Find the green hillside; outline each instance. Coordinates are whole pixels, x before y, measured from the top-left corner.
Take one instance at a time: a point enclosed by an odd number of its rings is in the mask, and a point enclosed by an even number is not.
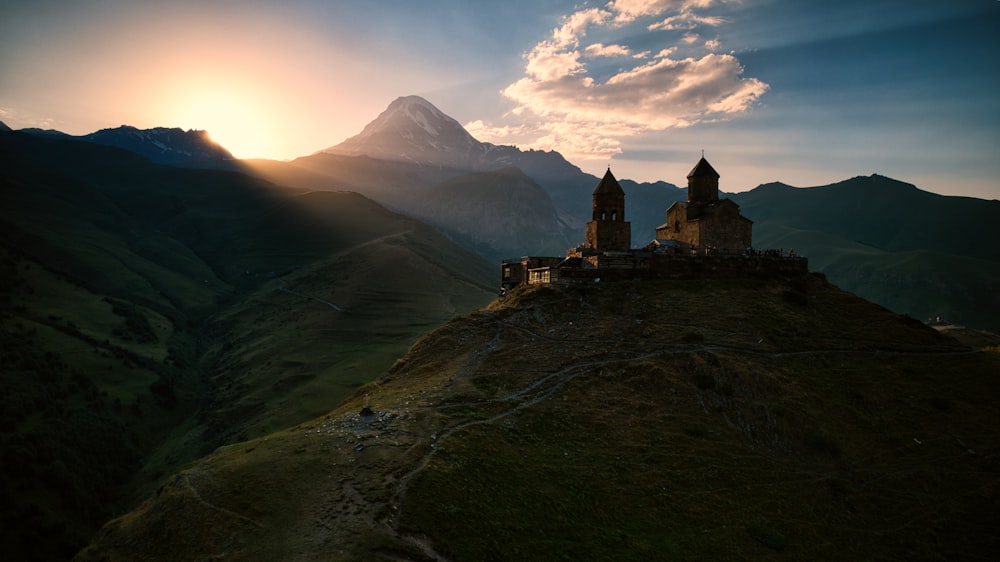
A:
[[[810,268],[824,273],[844,289],[921,320],[941,318],[951,321],[1000,331],[997,314],[1000,309],[1000,262],[935,251],[888,251],[858,243],[840,236],[809,230],[799,230],[783,224],[764,222],[755,225],[754,241],[760,247],[792,249],[809,257]]]
[[[945,196],[923,191],[912,185],[882,176],[873,175],[866,177],[857,177],[826,186],[798,188],[776,183],[760,186],[751,191],[733,196],[744,214],[756,221],[780,221],[789,226],[839,235],[854,241],[889,251],[927,250],[1000,262],[1000,242],[994,234],[993,226],[1000,218],[1000,201],[987,201],[966,197]]]
[[[769,184],[734,196],[744,215],[754,220],[754,245],[758,247],[793,249],[809,258],[811,270],[823,272],[838,286],[920,320],[935,318],[993,331],[1000,331],[1000,243],[992,231],[1000,218],[1000,202],[936,195],[886,177],[860,177],[823,187],[795,188],[781,184]]]
[[[488,303],[496,277],[495,266],[461,249],[428,226],[391,212],[356,193],[292,191],[239,173],[158,166],[125,151],[74,140],[41,138],[18,133],[0,133],[0,385],[0,462],[5,503],[0,513],[0,550],[18,560],[68,559],[108,517],[129,507],[180,466],[223,444],[299,423],[325,412],[390,365],[417,337],[450,318]]]
[[[560,255],[573,245],[583,229],[576,223],[573,228],[561,222],[559,214],[548,194],[536,183],[517,168],[507,168],[497,171],[462,174],[446,182],[430,187],[420,201],[411,207],[410,214],[442,229],[496,263],[511,256],[530,255]]]
[[[979,559],[995,554],[998,481],[994,458],[1000,445],[995,374],[1000,371],[1000,355],[967,347],[915,321],[858,298],[812,275],[793,279],[736,278],[630,282],[538,287],[512,294],[483,311],[456,319],[418,341],[387,373],[326,415],[287,430],[219,449],[178,473],[136,510],[109,523],[78,559],[189,560],[193,559],[406,560],[722,560],[745,559],[834,560]]]

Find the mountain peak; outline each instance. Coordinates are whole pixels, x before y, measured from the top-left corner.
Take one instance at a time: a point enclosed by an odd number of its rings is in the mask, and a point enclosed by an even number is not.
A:
[[[545,178],[581,174],[580,169],[569,163],[559,153],[533,150],[523,151],[513,146],[491,144],[478,141],[457,121],[420,96],[412,95],[396,98],[377,118],[364,127],[361,133],[319,152],[350,156],[367,156],[378,160],[401,161],[422,166],[443,167],[466,171],[491,171],[516,166],[533,178]]]
[[[356,156],[364,155],[380,159],[453,166],[461,168],[468,168],[470,160],[477,160],[485,150],[484,145],[472,137],[459,122],[447,115],[422,97],[411,95],[397,98],[374,120],[365,127],[361,133],[323,151],[331,153]]]

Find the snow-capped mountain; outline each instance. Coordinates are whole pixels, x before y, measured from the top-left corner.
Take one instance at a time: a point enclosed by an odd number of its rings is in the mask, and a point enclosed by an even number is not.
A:
[[[566,161],[559,153],[532,150],[523,151],[513,146],[500,146],[479,141],[466,131],[461,124],[421,97],[412,95],[397,98],[374,120],[367,125],[359,134],[320,152],[351,156],[368,156],[373,158],[474,171],[492,171],[514,166],[534,178],[577,176],[582,173],[579,168]]]
[[[374,120],[367,125],[359,134],[323,151],[331,153],[354,156],[363,155],[381,159],[405,161],[424,164],[432,163],[466,168],[471,159],[478,159],[482,151],[480,144],[454,119],[446,115],[424,99],[417,96],[398,97]]]

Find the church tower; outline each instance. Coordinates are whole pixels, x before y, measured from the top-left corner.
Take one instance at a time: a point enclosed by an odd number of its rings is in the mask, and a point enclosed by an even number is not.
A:
[[[688,203],[710,203],[719,201],[719,180],[720,176],[703,156],[687,176],[688,184]]]
[[[703,156],[688,175],[688,203],[674,202],[666,211],[666,223],[656,228],[656,239],[661,240],[675,240],[690,248],[712,251],[720,251],[738,254],[743,252],[752,245],[752,222],[740,214],[738,205],[729,198],[719,199],[719,175]]]
[[[630,223],[624,220],[625,200],[624,192],[609,168],[593,193],[593,201],[592,220],[586,224],[586,247],[592,250],[600,252],[627,252],[631,245],[631,236]]]

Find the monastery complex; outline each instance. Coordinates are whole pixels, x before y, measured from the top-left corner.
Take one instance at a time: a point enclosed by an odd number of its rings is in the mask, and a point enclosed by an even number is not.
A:
[[[501,265],[501,292],[525,285],[608,279],[627,279],[647,277],[678,277],[748,273],[774,273],[799,274],[808,272],[807,259],[777,251],[757,252],[752,245],[752,221],[741,215],[737,204],[727,198],[719,199],[719,175],[703,156],[688,175],[687,203],[675,202],[666,209],[666,222],[656,228],[654,239],[642,249],[631,248],[631,223],[625,220],[625,193],[609,169],[593,192],[592,219],[586,224],[585,243],[568,250],[565,257],[544,257],[526,256],[516,260],[504,260]]]

